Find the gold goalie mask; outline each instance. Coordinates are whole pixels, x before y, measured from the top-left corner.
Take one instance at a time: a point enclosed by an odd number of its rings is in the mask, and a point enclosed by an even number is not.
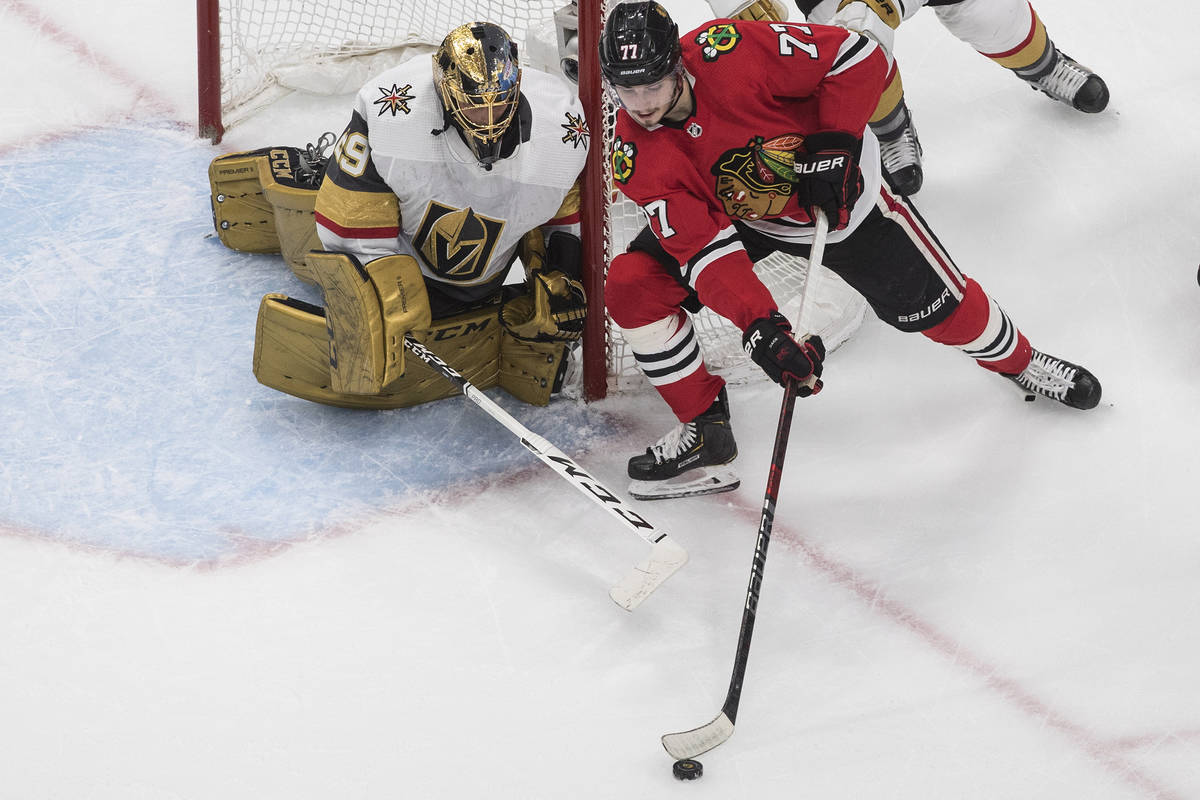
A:
[[[442,105],[451,124],[458,129],[480,164],[490,165],[501,157],[502,140],[517,113],[520,90],[521,71],[518,64],[517,46],[503,29],[493,23],[475,22],[457,27],[447,35],[433,57],[435,83]]]

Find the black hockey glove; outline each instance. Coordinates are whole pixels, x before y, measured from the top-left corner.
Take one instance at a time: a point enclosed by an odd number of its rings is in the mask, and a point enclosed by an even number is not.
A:
[[[797,394],[803,398],[819,392],[823,385],[819,378],[822,373],[822,362],[826,353],[821,337],[814,335],[804,337],[799,343],[793,338],[789,321],[777,311],[768,316],[757,320],[748,327],[743,336],[743,347],[748,356],[775,381],[782,385],[785,378],[791,378],[800,384]]]
[[[858,161],[861,154],[861,139],[842,132],[832,131],[815,133],[806,137],[804,143],[807,154],[801,162],[798,158],[796,164],[798,201],[802,209],[821,208],[829,221],[831,231],[847,227],[851,210],[862,192],[863,183]]]

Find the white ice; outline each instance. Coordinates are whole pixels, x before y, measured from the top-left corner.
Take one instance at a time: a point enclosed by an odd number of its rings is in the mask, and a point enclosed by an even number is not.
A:
[[[1148,11],[1111,0],[1043,0],[1037,7],[1056,42],[1108,79],[1114,101],[1094,118],[1050,102],[948,35],[927,10],[898,31],[898,55],[926,154],[926,185],[915,200],[957,262],[999,300],[1037,347],[1088,365],[1105,384],[1102,406],[1085,414],[1022,396],[960,354],[871,321],[828,361],[824,394],[798,404],[737,730],[691,786],[675,781],[657,737],[711,720],[727,689],[781,392],[765,381],[732,390],[743,486],[737,493],[639,507],[691,551],[692,561],[632,615],[615,607],[605,593],[647,548],[524,451],[507,431],[461,397],[402,412],[354,413],[311,405],[257,385],[249,368],[257,300],[269,290],[306,296],[277,257],[232,254],[210,235],[206,165],[221,151],[307,142],[344,124],[349,100],[293,97],[234,130],[217,149],[194,138],[194,19],[189,4],[0,0],[0,220],[4,228],[0,450],[0,799],[479,798],[1200,798],[1200,531],[1196,511],[1200,346],[1200,200],[1197,193],[1200,65],[1190,44],[1192,5],[1166,0]],[[673,424],[652,393],[533,410],[492,396],[614,488],[623,488],[624,461]]]

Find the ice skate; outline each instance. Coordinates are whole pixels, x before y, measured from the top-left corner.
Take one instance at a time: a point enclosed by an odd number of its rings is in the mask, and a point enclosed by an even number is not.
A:
[[[1097,113],[1103,111],[1109,100],[1109,90],[1103,79],[1087,68],[1060,51],[1055,51],[1055,64],[1048,73],[1037,79],[1028,81],[1034,88],[1040,90],[1052,98],[1086,113]]]
[[[1040,352],[1035,349],[1029,365],[1019,375],[1005,375],[1027,393],[1049,398],[1071,407],[1083,410],[1091,409],[1097,406],[1101,397],[1101,387],[1099,381],[1085,368]]]
[[[885,138],[879,138],[882,165],[892,190],[905,197],[919,192],[923,182],[923,173],[921,161],[922,151],[910,111],[904,124],[897,132]]]
[[[710,408],[691,422],[678,425],[642,454],[631,458],[628,463],[628,475],[633,479],[629,487],[630,496],[642,500],[674,498],[731,491],[740,485],[740,480],[728,466],[737,457],[737,449],[730,425],[726,390],[723,388]]]

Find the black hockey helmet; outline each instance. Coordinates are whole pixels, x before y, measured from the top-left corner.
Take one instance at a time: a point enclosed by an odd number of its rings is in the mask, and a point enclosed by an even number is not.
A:
[[[614,7],[607,19],[599,46],[601,71],[608,83],[614,86],[636,86],[654,83],[673,73],[678,67],[681,55],[678,26],[660,4],[650,0],[639,2],[625,2]]]

